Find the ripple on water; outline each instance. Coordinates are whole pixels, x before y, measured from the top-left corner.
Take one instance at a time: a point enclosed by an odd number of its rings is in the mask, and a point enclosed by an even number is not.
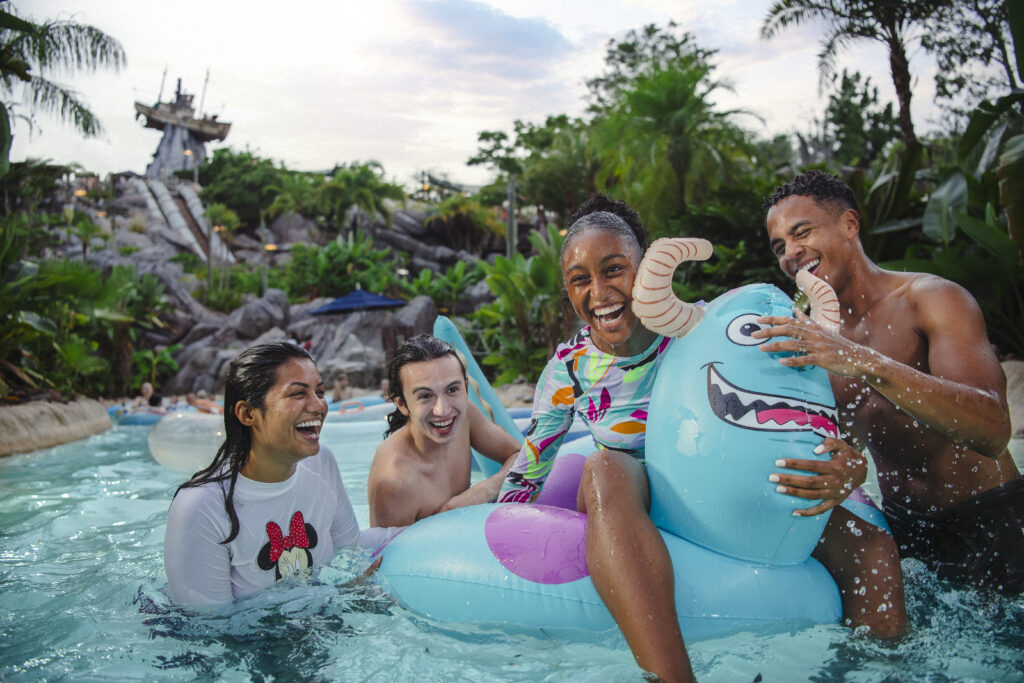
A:
[[[320,582],[296,585],[282,583],[223,612],[195,616],[172,607],[164,591],[162,544],[167,506],[183,475],[158,466],[148,454],[145,428],[117,428],[82,442],[0,460],[0,675],[4,680],[268,680],[272,678],[309,680],[578,681],[642,680],[627,647],[617,633],[576,641],[459,626],[439,628],[394,607],[375,587],[345,587],[365,567],[365,556],[342,553],[320,573]],[[742,634],[691,644],[691,659],[702,683],[752,681],[759,672],[765,681],[890,681],[931,683],[944,680],[1021,681],[1024,668],[1024,602],[957,589],[936,580],[919,562],[905,561],[911,634],[896,646],[883,644],[838,626],[796,627],[771,633]],[[375,442],[352,447],[340,425],[327,434],[361,523],[369,518],[364,485]]]

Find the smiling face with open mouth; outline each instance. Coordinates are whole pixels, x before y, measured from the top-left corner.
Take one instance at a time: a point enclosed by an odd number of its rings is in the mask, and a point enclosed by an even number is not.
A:
[[[822,204],[807,196],[792,195],[781,200],[769,210],[766,223],[771,248],[784,272],[794,279],[799,271],[804,270],[827,282],[834,288],[844,279],[843,271],[859,231],[859,224],[854,210],[844,211]]]
[[[793,397],[758,392],[741,388],[725,379],[717,367],[720,363],[712,362],[705,365],[707,369],[707,394],[710,407],[717,417],[728,424],[745,429],[778,432],[812,431],[822,437],[838,437],[837,412],[835,407],[812,402]]]
[[[325,388],[315,364],[308,359],[291,359],[277,368],[275,382],[264,398],[262,408],[251,409],[242,423],[251,422],[252,433],[251,468],[243,469],[243,474],[265,481],[265,475],[258,474],[269,469],[290,471],[299,460],[317,454],[320,448],[319,436],[327,410],[324,394]]]
[[[400,373],[403,396],[396,398],[396,404],[400,411],[409,417],[409,426],[416,438],[424,438],[439,444],[447,443],[454,437],[468,412],[468,396],[464,374],[459,360],[452,355],[445,355],[440,358],[421,362],[409,363],[401,367]]]
[[[603,352],[622,357],[637,355],[650,346],[656,335],[639,324],[639,320],[632,311],[632,291],[640,258],[636,248],[616,233],[592,228],[578,234],[566,248],[561,263],[567,295],[577,316],[590,327],[592,342]]]

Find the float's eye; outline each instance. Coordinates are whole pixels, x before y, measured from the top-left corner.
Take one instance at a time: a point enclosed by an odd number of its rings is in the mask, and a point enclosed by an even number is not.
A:
[[[769,340],[769,338],[757,338],[751,336],[753,332],[760,330],[763,326],[757,322],[758,314],[744,314],[739,316],[730,322],[727,328],[726,333],[729,340],[737,344],[747,346],[759,345]]]

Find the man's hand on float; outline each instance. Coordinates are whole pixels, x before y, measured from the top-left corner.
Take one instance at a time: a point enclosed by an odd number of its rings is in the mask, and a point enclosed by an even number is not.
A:
[[[781,358],[779,363],[792,367],[815,365],[835,374],[850,377],[860,376],[871,370],[880,357],[873,349],[857,344],[814,321],[798,309],[793,317],[781,316],[758,317],[758,322],[768,326],[751,333],[753,338],[787,337],[788,339],[761,344],[760,350],[766,352],[793,352],[798,355]]]
[[[857,487],[864,483],[867,473],[867,458],[841,439],[828,437],[814,451],[819,454],[832,452],[831,460],[780,459],[775,462],[778,467],[814,473],[807,475],[777,473],[770,476],[768,481],[777,484],[777,492],[800,498],[822,501],[810,508],[793,510],[794,516],[811,516],[823,513],[842,503]]]

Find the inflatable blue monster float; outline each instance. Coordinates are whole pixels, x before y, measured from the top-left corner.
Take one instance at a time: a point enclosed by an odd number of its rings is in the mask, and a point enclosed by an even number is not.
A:
[[[813,451],[826,436],[837,434],[836,409],[826,372],[817,367],[791,368],[778,363],[778,355],[759,351],[761,340],[751,337],[760,316],[792,314],[793,301],[773,285],[753,285],[730,291],[700,309],[671,296],[671,276],[680,261],[710,256],[712,246],[704,240],[658,240],[644,257],[633,293],[635,311],[649,329],[678,338],[667,353],[656,380],[647,423],[646,459],[651,485],[651,516],[664,538],[674,566],[676,606],[686,642],[737,631],[839,621],[842,609],[837,587],[824,567],[810,556],[829,516],[794,517],[795,500],[777,493],[767,480],[779,458],[826,459]],[[536,503],[482,505],[452,510],[418,522],[399,535],[384,550],[380,571],[392,596],[412,613],[436,622],[465,622],[519,631],[607,630],[616,626],[588,577],[584,548],[586,516],[575,511],[575,493],[583,456],[595,449],[590,438],[565,444]],[[839,320],[832,290],[818,281],[801,283],[806,292],[813,288],[812,313],[819,321]],[[468,360],[472,383],[491,391],[451,323],[434,332],[458,346]]]

